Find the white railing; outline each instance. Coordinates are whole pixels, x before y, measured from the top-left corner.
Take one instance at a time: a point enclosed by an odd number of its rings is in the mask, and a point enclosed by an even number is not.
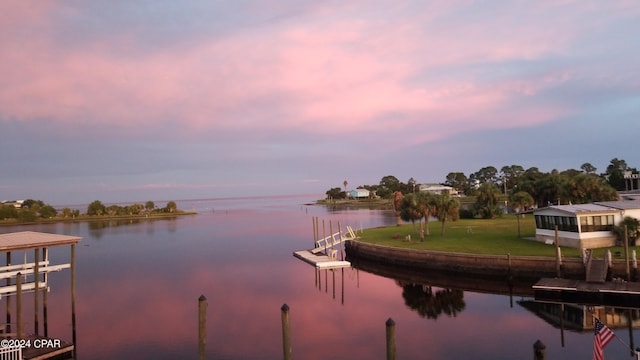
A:
[[[5,347],[0,347],[0,360],[22,360],[22,348],[19,346],[9,346]]]
[[[316,247],[310,251],[313,253],[318,253],[324,251],[328,251],[336,245],[340,245],[343,241],[350,240],[358,238],[355,233],[350,226],[346,226],[348,232],[344,233],[337,232],[326,237],[316,241]]]

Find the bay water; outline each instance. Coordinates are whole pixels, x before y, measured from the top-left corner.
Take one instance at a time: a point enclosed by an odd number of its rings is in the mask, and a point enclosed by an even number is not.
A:
[[[529,359],[533,357],[533,344],[538,340],[545,344],[547,359],[589,359],[592,353],[593,335],[590,330],[558,326],[558,322],[533,310],[531,297],[455,290],[455,278],[450,289],[433,289],[351,268],[333,271],[320,271],[292,256],[293,252],[313,247],[313,217],[327,228],[350,225],[354,230],[395,224],[395,218],[389,210],[361,208],[334,208],[312,204],[322,195],[237,198],[176,201],[179,208],[198,213],[171,219],[63,223],[0,227],[0,233],[28,230],[79,236],[83,237],[76,249],[77,276],[76,311],[76,346],[79,359],[195,359],[198,355],[198,300],[202,294],[207,298],[206,359],[278,359],[283,357],[281,317],[281,306],[289,305],[293,359],[386,359],[386,320],[394,319],[398,359]],[[49,337],[70,341],[72,336],[69,269],[50,275],[47,322]],[[637,328],[613,328],[618,338],[606,347],[605,356],[612,359],[630,358]],[[65,246],[50,250],[51,263],[69,262],[69,248]],[[438,295],[417,300],[415,292],[420,290]],[[23,300],[31,304],[34,295],[26,294]],[[33,311],[32,306],[24,306],[25,311]]]

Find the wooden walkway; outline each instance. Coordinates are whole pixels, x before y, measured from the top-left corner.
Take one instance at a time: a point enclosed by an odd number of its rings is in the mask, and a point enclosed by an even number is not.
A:
[[[640,302],[640,283],[619,281],[597,282],[598,283],[578,280],[555,278],[541,278],[533,287],[536,300],[549,301],[571,302],[583,304],[596,305],[604,305],[626,307],[636,307]]]
[[[351,267],[351,263],[343,260],[337,260],[337,253],[336,246],[341,245],[344,241],[357,238],[356,234],[350,226],[346,226],[347,230],[345,234],[338,232],[317,240],[314,249],[297,251],[293,253],[294,256],[318,268],[325,269],[330,269]]]

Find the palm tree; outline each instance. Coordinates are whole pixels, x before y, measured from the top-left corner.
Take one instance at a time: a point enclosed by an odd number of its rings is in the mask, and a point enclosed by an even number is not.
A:
[[[421,226],[421,233],[422,231],[422,224],[421,219],[423,215],[419,207],[418,201],[415,195],[410,193],[403,197],[400,204],[400,216],[402,220],[407,221],[411,221],[415,231],[415,221],[418,220]]]
[[[626,236],[630,246],[636,246],[636,240],[640,232],[640,221],[637,219],[629,216],[625,216],[618,226],[614,226],[613,232],[617,235],[619,240],[624,244],[625,238],[625,227],[626,229]]]
[[[451,197],[447,191],[443,191],[436,199],[436,216],[441,223],[441,236],[444,235],[445,229],[445,224],[448,219],[454,221],[458,219],[459,215],[459,209],[460,205],[459,201],[455,198]]]
[[[518,213],[522,211],[526,211],[529,208],[534,205],[534,200],[532,196],[528,192],[522,191],[518,191],[510,196],[510,200],[514,211]]]
[[[420,192],[415,196],[417,196],[418,204],[420,212],[421,212],[425,222],[426,234],[428,236],[430,235],[429,228],[429,220],[431,216],[435,215],[436,205],[436,200],[433,194],[429,192]],[[425,236],[421,222],[421,241],[424,241],[424,236]]]
[[[393,195],[393,203],[392,201],[393,208],[397,218],[397,226],[401,226],[402,224],[402,219],[400,213],[400,208],[403,197],[403,196],[402,192],[396,191]]]
[[[498,197],[500,192],[498,188],[493,184],[489,183],[483,183],[478,189],[478,194],[476,198],[476,201],[473,206],[474,212],[484,219],[491,219],[497,216],[501,215],[501,210],[498,204]]]

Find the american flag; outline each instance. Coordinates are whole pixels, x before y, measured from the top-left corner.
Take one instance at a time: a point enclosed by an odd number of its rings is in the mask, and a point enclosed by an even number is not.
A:
[[[597,318],[595,318],[594,330],[595,330],[594,346],[593,355],[593,360],[603,360],[603,350],[606,345],[614,338],[615,334]]]

